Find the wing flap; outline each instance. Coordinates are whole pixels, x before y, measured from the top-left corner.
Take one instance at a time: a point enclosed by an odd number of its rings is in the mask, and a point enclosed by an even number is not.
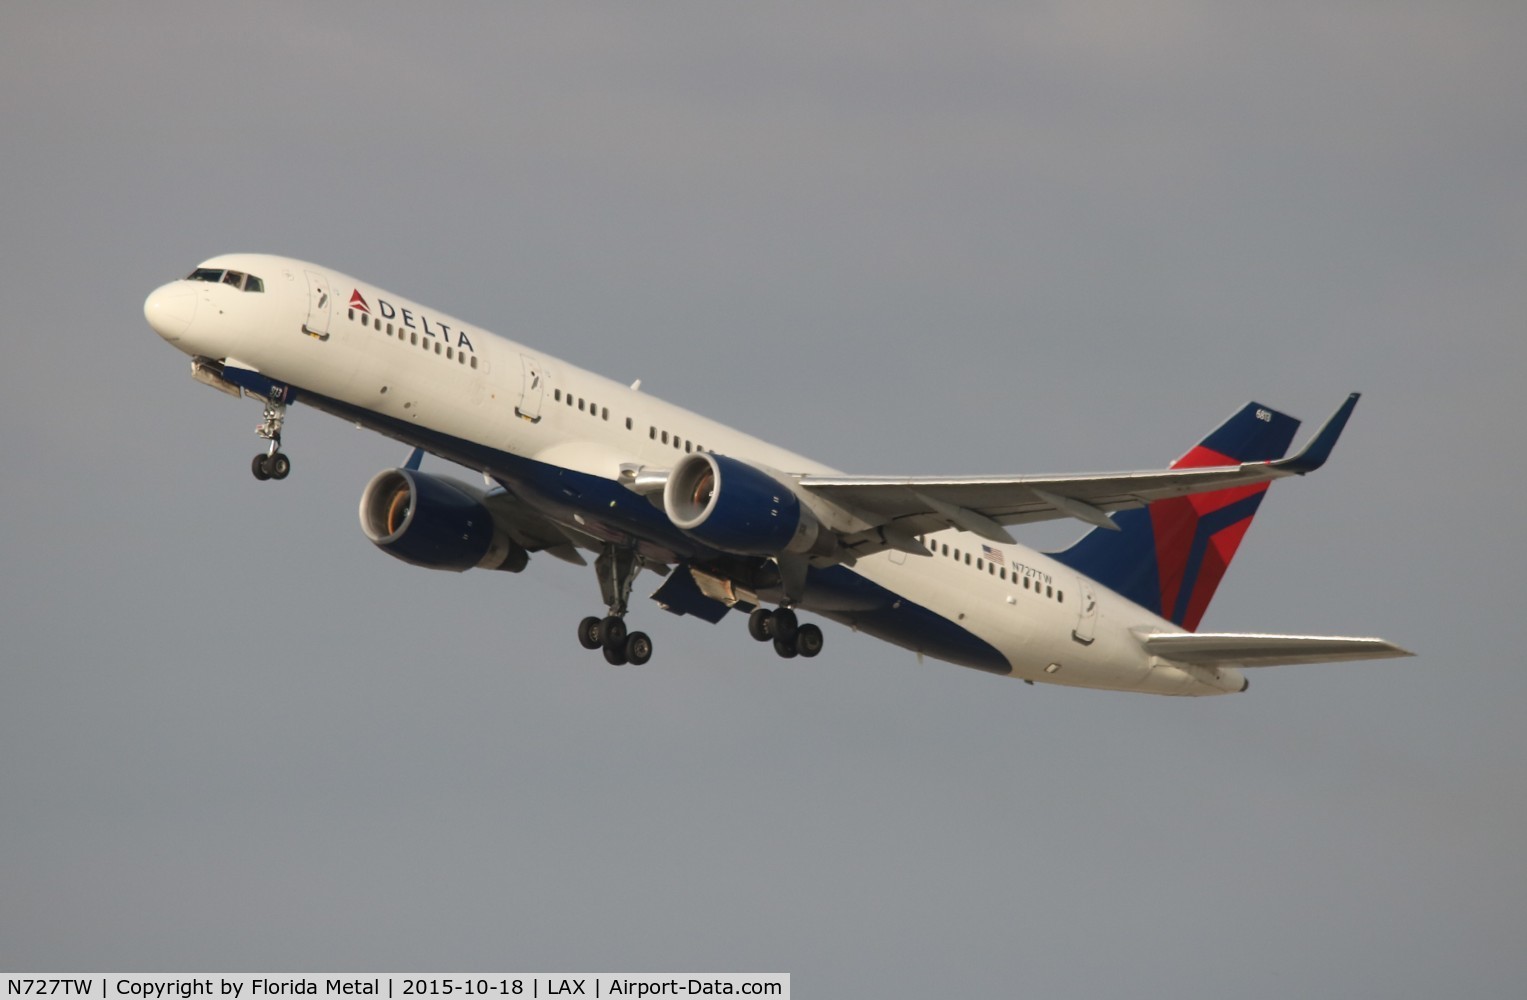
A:
[[[1207,666],[1229,666],[1254,667],[1405,657],[1413,654],[1383,639],[1367,637],[1305,636],[1247,633],[1181,633],[1139,633],[1141,644],[1148,653],[1176,662]]]

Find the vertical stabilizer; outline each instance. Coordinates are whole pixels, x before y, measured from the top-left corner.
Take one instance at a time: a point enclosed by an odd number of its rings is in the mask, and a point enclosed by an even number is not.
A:
[[[1269,483],[1265,483],[1157,501],[1141,508],[1111,514],[1118,530],[1095,529],[1054,558],[1189,631],[1196,629],[1257,510]],[[1254,402],[1247,404],[1173,464],[1172,468],[1219,466],[1279,459],[1288,451],[1300,421]]]

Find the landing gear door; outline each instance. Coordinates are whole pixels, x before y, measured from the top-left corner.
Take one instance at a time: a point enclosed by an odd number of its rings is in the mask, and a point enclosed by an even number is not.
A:
[[[303,332],[316,338],[324,340],[328,339],[332,300],[331,291],[327,277],[320,273],[309,270],[305,272],[307,277],[309,292],[309,307],[307,320],[304,326]]]
[[[519,404],[515,410],[516,416],[533,423],[539,422],[541,418],[541,410],[546,380],[544,368],[537,359],[527,354],[522,354],[522,394]]]
[[[1095,587],[1086,579],[1078,579],[1079,600],[1078,620],[1073,631],[1073,639],[1083,645],[1091,645],[1094,640],[1099,608]]]

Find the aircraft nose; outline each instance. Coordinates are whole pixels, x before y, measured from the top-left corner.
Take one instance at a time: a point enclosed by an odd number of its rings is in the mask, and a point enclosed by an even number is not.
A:
[[[183,282],[173,282],[157,289],[148,296],[144,305],[145,316],[150,326],[162,337],[170,341],[176,341],[186,332],[195,316],[198,297],[195,290]]]

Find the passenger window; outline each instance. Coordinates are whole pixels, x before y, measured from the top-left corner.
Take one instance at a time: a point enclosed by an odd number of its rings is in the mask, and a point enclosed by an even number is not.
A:
[[[450,347],[446,347],[446,354],[447,360],[454,360],[454,348]]]
[[[418,337],[417,332],[410,331],[409,336],[409,341],[411,345],[416,345]]]
[[[1045,589],[1047,597],[1053,597],[1053,588],[1047,585]]]
[[[1058,590],[1056,593],[1056,599],[1058,603],[1064,603],[1064,595],[1063,591]]]
[[[470,367],[474,369],[478,368],[478,361],[477,356],[473,355],[470,361]]]
[[[609,417],[609,412],[607,407],[601,409],[601,419],[608,421]]]
[[[985,559],[977,558],[975,564],[978,570],[984,569],[985,565],[984,560]]]
[[[632,418],[625,418],[625,426],[628,431],[633,429],[633,422]]]
[[[1023,588],[1026,590],[1030,589],[1030,579],[1027,577],[1023,577]]]
[[[669,442],[669,433],[665,430],[661,432],[661,440],[664,445],[667,445]]]
[[[684,450],[688,453],[692,452],[692,447],[691,443],[686,439],[684,443]]]
[[[353,309],[349,309],[347,314],[347,318],[352,321],[355,319],[355,313]]]
[[[554,402],[561,402],[562,397],[562,393],[560,388],[554,390]]]

